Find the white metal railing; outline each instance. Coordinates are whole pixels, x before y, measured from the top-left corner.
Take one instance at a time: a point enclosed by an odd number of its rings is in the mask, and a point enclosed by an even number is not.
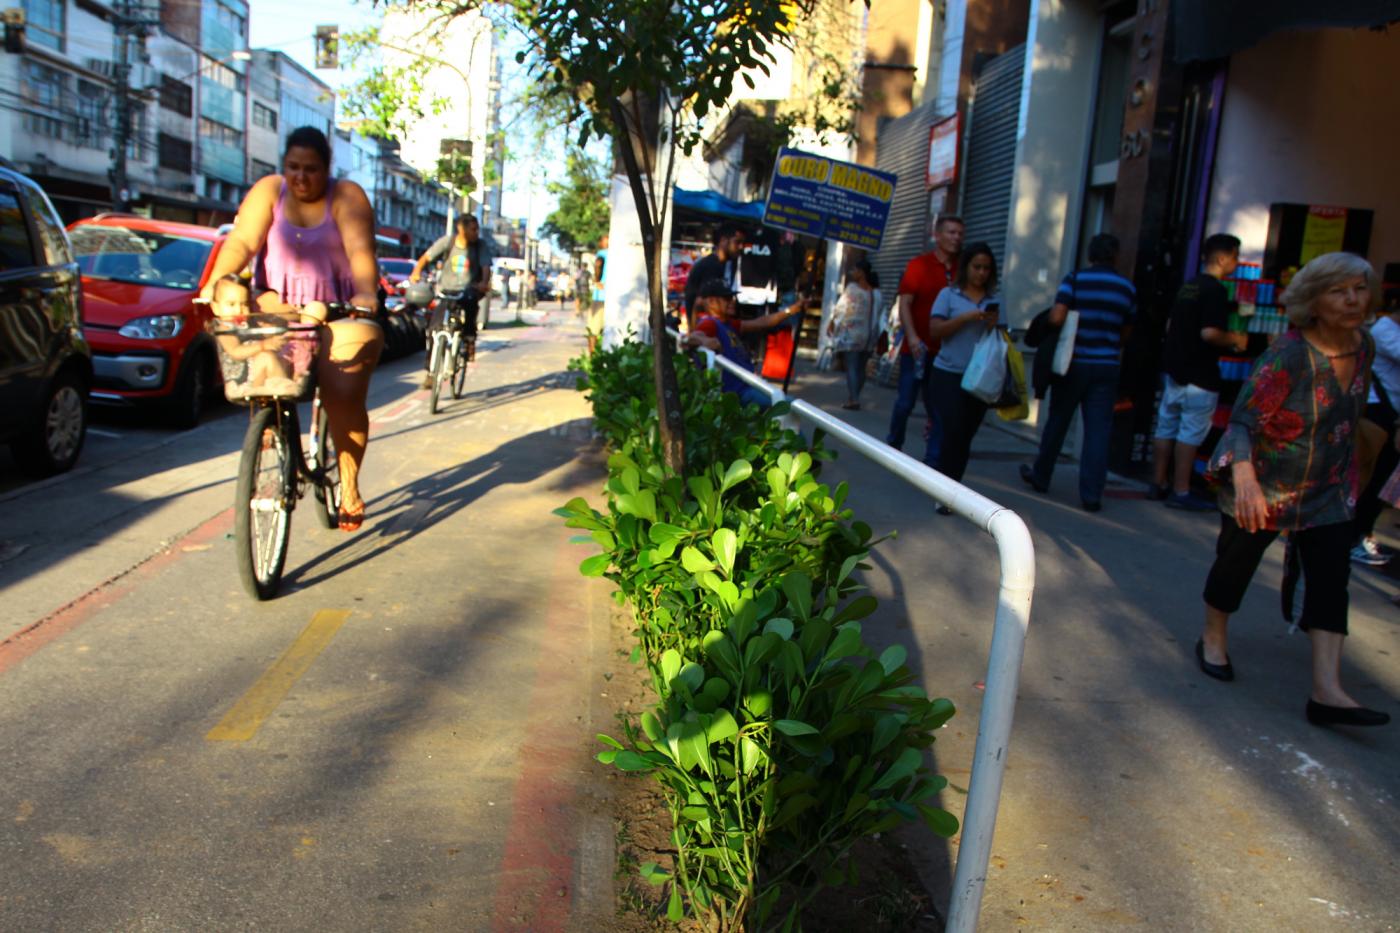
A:
[[[901,452],[800,399],[790,398],[778,387],[709,350],[701,349],[710,368],[716,365],[769,395],[773,402],[789,401],[791,416],[813,424],[990,534],[999,548],[1000,582],[982,706],[953,882],[946,933],[971,933],[976,927],[985,883],[1011,731],[1034,585],[1034,547],[1028,528],[1017,514]],[[669,328],[667,332],[679,342],[682,335]]]

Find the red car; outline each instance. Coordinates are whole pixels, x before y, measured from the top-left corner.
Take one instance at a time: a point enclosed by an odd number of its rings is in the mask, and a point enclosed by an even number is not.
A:
[[[133,215],[103,214],[74,223],[67,229],[82,273],[84,332],[93,350],[94,381],[90,396],[93,403],[118,405],[149,404],[160,407],[177,428],[193,427],[222,382],[215,345],[205,327],[212,314],[207,306],[193,304],[210,273],[226,232],[196,225],[148,219]]]
[[[407,281],[415,266],[415,260],[402,258],[379,258],[379,264],[382,278],[389,287],[388,289],[391,294],[401,294],[406,286]]]

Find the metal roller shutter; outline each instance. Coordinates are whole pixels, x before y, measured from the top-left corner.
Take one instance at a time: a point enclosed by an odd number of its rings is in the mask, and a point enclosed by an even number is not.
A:
[[[1025,55],[1025,45],[1020,45],[987,62],[976,81],[974,93],[969,109],[966,157],[963,173],[964,184],[960,212],[966,224],[965,243],[984,241],[990,245],[999,265],[1005,265],[1007,238]]]
[[[886,311],[893,304],[900,278],[909,260],[930,248],[927,232],[929,198],[926,185],[930,127],[941,118],[930,102],[891,122],[880,129],[876,167],[880,170],[897,174],[898,179],[880,251],[868,257],[879,277]]]

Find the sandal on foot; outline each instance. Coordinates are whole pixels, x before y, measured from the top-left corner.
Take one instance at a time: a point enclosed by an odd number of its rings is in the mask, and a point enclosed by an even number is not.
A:
[[[361,527],[365,517],[365,507],[362,502],[357,510],[351,511],[342,506],[338,511],[338,523],[340,530],[348,533],[356,531]]]

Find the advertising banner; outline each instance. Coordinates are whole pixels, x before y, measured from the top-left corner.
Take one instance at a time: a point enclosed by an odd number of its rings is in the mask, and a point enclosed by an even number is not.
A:
[[[956,114],[935,124],[930,128],[927,176],[927,187],[931,189],[952,184],[956,180],[958,169],[959,139],[959,116]]]
[[[893,196],[897,175],[792,149],[783,148],[778,155],[762,222],[767,226],[815,237],[841,241],[871,251],[876,251],[880,248]]]

